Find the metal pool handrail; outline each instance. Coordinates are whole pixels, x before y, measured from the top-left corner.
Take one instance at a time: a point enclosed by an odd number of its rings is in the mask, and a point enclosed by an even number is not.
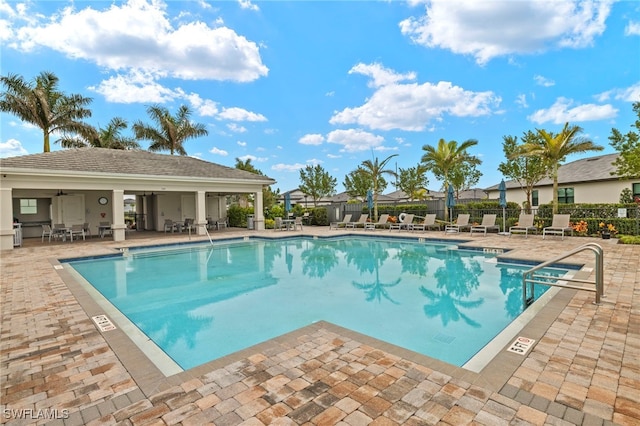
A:
[[[527,271],[523,275],[523,306],[526,307],[533,303],[534,297],[534,290],[535,284],[539,284],[595,292],[595,304],[599,304],[601,297],[604,297],[603,264],[603,249],[599,244],[593,243],[587,243],[564,254],[535,266]],[[551,265],[559,261],[586,250],[594,252],[596,260],[595,264],[596,268],[595,281],[575,278],[558,278],[556,282],[552,283],[541,281],[537,279],[548,279],[549,277],[541,275],[534,275],[535,271]],[[558,281],[573,282],[577,282],[587,284],[594,284],[595,288],[558,283]],[[529,285],[531,296],[527,297],[527,283]]]

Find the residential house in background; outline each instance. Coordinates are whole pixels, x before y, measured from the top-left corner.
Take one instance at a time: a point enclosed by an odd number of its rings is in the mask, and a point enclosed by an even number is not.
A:
[[[561,165],[558,170],[558,203],[618,203],[622,192],[625,188],[629,189],[634,197],[640,196],[640,179],[620,179],[616,173],[616,167],[612,164],[619,155],[617,153],[586,158],[574,161]],[[553,179],[546,177],[535,185],[532,195],[532,207],[552,202],[553,196]],[[505,182],[507,189],[507,200],[522,205],[526,200],[526,195],[524,191],[516,181],[510,180]],[[498,183],[486,189],[491,199],[499,198]]]

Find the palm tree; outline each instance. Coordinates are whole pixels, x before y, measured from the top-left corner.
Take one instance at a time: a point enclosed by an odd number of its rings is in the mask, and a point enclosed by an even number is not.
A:
[[[464,142],[458,146],[457,141],[451,141],[447,142],[443,139],[439,139],[437,147],[425,144],[422,148],[425,152],[421,159],[422,163],[430,170],[432,171],[437,178],[443,181],[445,193],[450,183],[450,175],[453,169],[463,163],[471,165],[477,164],[477,159],[466,152],[467,148],[477,145],[478,141],[470,139]],[[445,205],[445,217],[448,217],[447,207]]]
[[[514,158],[519,155],[539,157],[549,164],[550,169],[549,172],[553,180],[553,198],[552,203],[554,215],[558,210],[557,198],[558,194],[558,169],[560,164],[569,154],[582,153],[590,151],[601,151],[603,147],[595,144],[590,140],[578,136],[584,130],[578,126],[570,126],[568,121],[557,135],[541,129],[536,129],[540,138],[540,143],[535,143],[529,142],[522,145],[518,151],[513,154],[510,158]]]
[[[151,141],[148,151],[158,151],[169,150],[171,154],[177,153],[181,155],[187,155],[183,145],[187,140],[198,137],[209,135],[204,124],[190,122],[191,110],[185,105],[180,106],[176,115],[172,116],[167,108],[156,105],[147,107],[147,112],[158,127],[153,127],[146,125],[139,121],[134,124],[133,128],[136,138]]]
[[[91,110],[84,108],[91,103],[93,99],[84,97],[78,94],[66,95],[58,90],[59,77],[50,72],[42,72],[31,82],[26,82],[23,77],[15,74],[0,77],[0,82],[6,89],[0,95],[0,111],[14,114],[22,120],[40,128],[43,132],[44,140],[43,152],[50,152],[50,135],[55,133],[80,135],[89,139],[95,130],[89,125],[80,120],[91,116]]]
[[[386,164],[394,157],[399,154],[393,154],[380,162],[376,156],[373,160],[366,160],[362,162],[360,168],[362,172],[372,183],[372,187],[374,206],[374,220],[378,221],[378,209],[377,202],[379,193],[384,189],[382,183],[384,180],[383,175],[389,175],[395,177],[396,175],[395,171],[389,169],[385,169]]]
[[[125,150],[132,149],[139,149],[140,147],[138,143],[134,138],[121,135],[121,131],[127,128],[128,124],[126,120],[120,117],[114,117],[109,122],[106,128],[98,128],[92,138],[87,141],[82,138],[61,138],[61,146],[67,148],[92,146],[91,147]]]

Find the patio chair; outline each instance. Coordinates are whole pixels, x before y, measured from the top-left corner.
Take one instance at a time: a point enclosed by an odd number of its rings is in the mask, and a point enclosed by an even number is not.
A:
[[[499,233],[500,229],[499,226],[495,224],[496,220],[496,214],[484,214],[481,225],[475,225],[471,226],[470,231],[470,235],[472,236],[474,232],[483,232],[485,236],[489,230],[497,230]]]
[[[52,237],[56,238],[57,236],[53,231],[50,225],[46,224],[47,225],[43,224],[42,227],[42,236],[41,241],[44,242],[44,238],[47,237],[50,243]]]
[[[110,222],[106,221],[101,221],[98,228],[99,230],[99,234],[102,239],[105,235],[113,233]]]
[[[194,219],[189,218],[185,218],[184,225],[184,229],[191,231],[194,229]]]
[[[66,241],[66,237],[69,231],[69,230],[64,223],[59,223],[54,225],[52,229],[52,230],[54,238],[62,237],[63,241]]]
[[[283,222],[283,219],[280,217],[276,217],[275,219],[274,230],[283,230],[287,228]]]
[[[292,226],[294,231],[299,227],[302,232],[303,228],[303,217],[301,216],[297,216],[299,217],[295,217],[295,220]]]
[[[543,228],[543,240],[547,234],[554,235],[560,235],[563,240],[566,232],[570,232],[571,237],[573,234],[573,229],[570,225],[570,214],[554,214],[551,226]]]
[[[330,225],[330,229],[337,229],[342,225],[346,226],[347,223],[352,221],[351,220],[352,214],[345,214],[343,221],[339,222],[331,222]]]
[[[457,218],[456,223],[445,225],[445,233],[450,232],[460,232],[461,230],[470,228],[471,226],[469,223],[470,214],[459,214]]]
[[[430,229],[435,229],[440,230],[441,228],[439,223],[436,223],[436,214],[426,214],[422,223],[414,224],[411,227],[412,230],[420,230],[424,231]]]
[[[361,214],[357,221],[352,221],[345,224],[345,228],[355,228],[359,227],[360,224],[364,227],[367,222],[368,216],[368,214]]]
[[[75,235],[78,239],[81,234],[83,240],[85,240],[85,236],[84,225],[82,224],[78,224],[76,225],[72,225],[69,231],[71,241],[72,243]]]
[[[413,224],[412,224],[414,216],[414,214],[406,214],[406,212],[404,218],[401,216],[404,214],[400,214],[399,219],[400,217],[400,222],[390,224],[390,231],[394,229],[402,230],[403,229],[410,230]]]
[[[86,236],[87,234],[90,238],[92,236],[90,227],[90,223],[86,223],[86,221],[83,225],[83,229],[85,233]]]
[[[364,229],[367,230],[374,230],[378,227],[382,227],[386,228],[389,215],[390,214],[381,214],[377,222],[369,222],[365,223]]]
[[[533,230],[537,235],[538,229],[534,224],[534,214],[529,214],[521,213],[518,220],[518,224],[510,227],[509,230],[509,238],[513,234],[524,233],[526,239],[528,237],[528,231]]]
[[[219,230],[222,228],[227,228],[228,226],[228,220],[225,216],[225,218],[221,218],[216,221],[216,229]]]
[[[175,229],[175,225],[172,219],[165,219],[164,224],[164,232],[166,233],[169,231],[173,233]]]

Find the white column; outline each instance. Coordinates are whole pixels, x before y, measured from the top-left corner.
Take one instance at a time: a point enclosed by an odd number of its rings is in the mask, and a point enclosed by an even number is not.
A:
[[[13,221],[13,211],[12,188],[0,188],[0,250],[14,249],[13,240],[14,236]]]
[[[112,226],[113,234],[113,241],[125,241],[125,232],[126,226],[124,220],[124,190],[112,190],[112,206],[113,222]]]
[[[205,191],[197,191],[195,199],[195,217],[194,222],[196,226],[196,235],[205,235],[207,221],[206,218],[206,195]]]
[[[264,218],[263,211],[263,194],[262,189],[254,194],[254,230],[264,230],[265,228]]]

